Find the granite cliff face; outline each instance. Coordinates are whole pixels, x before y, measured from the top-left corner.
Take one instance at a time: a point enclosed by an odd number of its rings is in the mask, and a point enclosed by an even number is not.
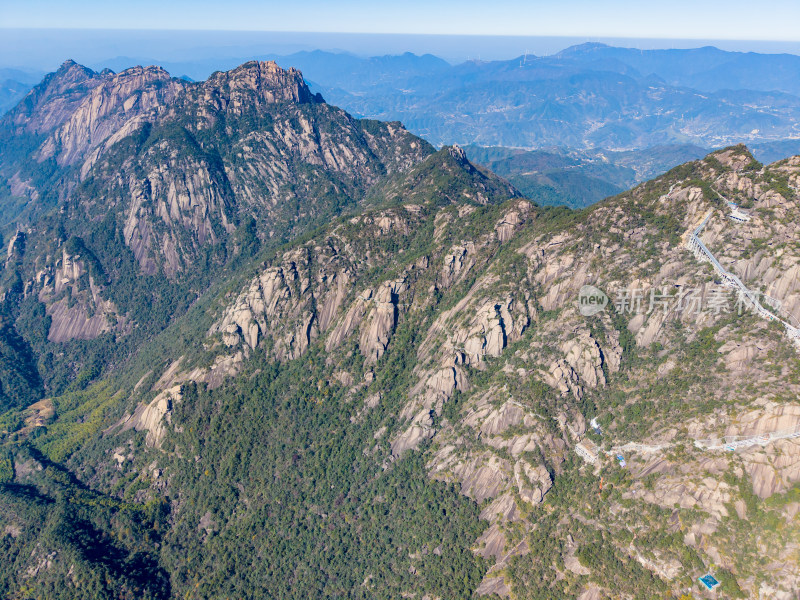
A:
[[[108,73],[97,73],[68,59],[56,72],[50,74],[38,85],[13,109],[3,119],[3,127],[16,133],[46,134],[61,126],[77,109],[91,91],[107,79]]]
[[[360,196],[386,174],[401,171],[430,152],[429,146],[398,127],[363,124],[311,94],[297,70],[284,71],[271,63],[250,63],[226,73],[218,73],[202,84],[162,84],[151,102],[162,107],[145,115],[146,101],[136,100],[142,111],[123,126],[124,133],[141,136],[140,151],[132,156],[128,147],[114,149],[120,135],[108,137],[102,152],[93,152],[81,172],[94,188],[100,179],[107,181],[105,202],[116,206],[124,213],[124,237],[145,274],[162,272],[171,277],[184,270],[205,247],[219,246],[247,218],[255,219],[258,237],[266,240],[299,231],[339,207],[357,203]],[[399,156],[393,156],[382,149],[399,148]],[[180,85],[180,92],[170,103],[170,97]],[[85,196],[85,187],[75,193]],[[148,97],[143,90],[137,98]]]
[[[264,246],[274,246],[319,224],[344,210],[353,210],[381,180],[406,172],[434,151],[429,144],[409,134],[400,124],[357,120],[310,92],[299,71],[254,61],[195,84],[173,78],[160,67],[135,67],[116,74],[109,71],[97,73],[69,61],[40,84],[0,122],[0,168],[5,220],[16,223],[8,235],[9,253],[1,288],[4,297],[22,299],[11,311],[13,320],[47,319],[47,342],[58,345],[80,340],[117,340],[125,345],[112,352],[102,351],[101,364],[112,362],[114,352],[129,354],[139,341],[162,330],[231,265],[246,262]],[[293,356],[300,354],[328,317],[320,314],[312,323],[302,310],[296,318],[307,319],[275,353]],[[85,354],[63,355],[41,341],[32,342],[39,354],[55,352],[67,372],[95,360]],[[83,259],[67,248],[73,239],[80,240]]]
[[[217,108],[240,115],[277,102],[306,103],[323,103],[322,97],[311,93],[306,85],[300,72],[295,68],[283,69],[273,62],[250,61],[230,71],[214,73],[202,86],[204,98]]]
[[[113,136],[120,138],[119,132],[129,133],[134,125],[148,118],[155,119],[155,113],[174,100],[186,85],[182,82],[171,78],[167,72],[158,67],[136,67],[115,75],[109,75],[88,93],[67,119],[56,128],[39,148],[35,158],[40,162],[53,157],[60,166],[73,166]],[[84,165],[84,172],[89,169]]]
[[[224,353],[267,351],[274,361],[292,361],[317,346],[324,347],[331,381],[343,387],[356,424],[389,401],[379,378],[400,337],[416,330],[413,369],[393,408],[393,426],[374,433],[385,444],[381,459],[385,469],[411,452],[424,452],[430,477],[455,483],[464,494],[482,505],[487,528],[474,549],[493,564],[479,591],[518,596],[520,562],[550,560],[528,556],[548,511],[559,510],[565,551],[551,568],[569,573],[570,589],[590,593],[588,563],[575,559],[576,532],[596,526],[618,537],[635,522],[648,531],[680,532],[681,547],[734,574],[742,589],[773,589],[773,598],[791,598],[800,583],[787,565],[793,550],[782,533],[773,538],[775,567],[769,584],[759,582],[729,543],[749,527],[742,519],[755,516],[749,497],[773,498],[775,518],[792,520],[793,503],[779,500],[797,486],[800,448],[794,438],[732,452],[700,449],[694,441],[727,436],[752,437],[797,429],[797,348],[782,330],[752,315],[727,309],[689,310],[667,303],[662,311],[648,310],[646,293],[639,311],[613,297],[608,310],[589,318],[578,313],[577,297],[584,284],[615,290],[682,289],[710,302],[722,292],[709,267],[697,261],[680,239],[710,209],[714,214],[704,238],[719,258],[755,288],[768,289],[787,315],[794,315],[796,182],[779,194],[771,182],[776,172],[794,182],[796,159],[761,169],[742,148],[734,148],[682,168],[564,224],[554,224],[547,212],[519,199],[485,211],[476,196],[465,204],[435,209],[438,200],[375,212],[332,226],[326,233],[280,256],[225,306],[208,336]],[[677,586],[692,567],[671,548],[655,554],[635,542],[621,552],[668,586]],[[574,448],[590,438],[628,459],[623,471],[601,452],[597,465],[583,465]],[[548,503],[549,494],[588,493],[573,475],[576,469],[590,479],[588,494],[599,494],[599,505]],[[742,225],[725,216],[731,209],[719,197],[747,204],[752,220]],[[397,239],[404,252],[388,255],[381,238]],[[599,439],[587,421],[597,416],[604,430]],[[782,240],[778,248],[763,249],[759,239]],[[759,256],[752,264],[767,266],[742,268],[741,257]],[[637,511],[653,515],[650,524],[639,523]],[[673,514],[663,525],[658,510]]]
[[[48,340],[52,342],[65,342],[71,340],[89,340],[97,338],[101,334],[115,330],[124,330],[125,326],[113,302],[103,298],[103,287],[101,282],[95,279],[96,275],[88,272],[85,260],[79,255],[72,255],[63,247],[61,257],[56,263],[40,271],[37,275],[39,285],[38,300],[46,306],[46,312],[50,319]]]
[[[64,86],[88,87],[83,100],[59,105],[30,141],[28,159],[54,170],[42,179],[25,160],[12,164],[15,176],[59,208],[16,228],[8,240],[3,279],[4,312],[45,365],[69,364],[73,379],[52,400],[3,416],[2,449],[13,453],[10,479],[33,487],[40,470],[67,479],[43,457],[80,474],[81,494],[106,494],[80,506],[139,507],[154,519],[142,541],[159,540],[147,563],[175,574],[174,595],[223,593],[214,587],[241,571],[239,552],[258,557],[246,573],[269,582],[274,568],[323,555],[312,581],[337,595],[345,588],[406,598],[427,584],[430,565],[470,565],[458,579],[464,593],[536,598],[649,597],[679,593],[710,568],[722,579],[721,596],[791,599],[800,591],[796,551],[800,440],[800,359],[786,327],[737,308],[728,281],[686,246],[701,221],[703,241],[721,263],[788,320],[800,318],[798,195],[800,160],[760,166],[743,146],[722,150],[582,212],[542,208],[522,198],[503,180],[470,164],[457,146],[435,151],[396,124],[356,120],[310,93],[298,72],[255,61],[196,84],[174,81],[157,68],[98,75],[66,65]],[[456,509],[412,527],[439,494],[468,504],[477,523],[466,542],[454,533]],[[32,586],[64,566],[62,558],[24,547]],[[11,509],[0,514],[0,523],[27,544],[46,539]],[[604,309],[587,316],[579,300],[583,286],[596,286],[609,297]],[[112,356],[114,368],[89,370],[79,358],[87,349]],[[380,564],[355,558],[367,542],[384,547]],[[28,100],[49,106],[53,77]],[[437,540],[416,539],[442,520],[445,528]],[[734,221],[728,201],[738,203],[750,219]],[[390,481],[413,464],[420,479]],[[401,514],[402,532],[381,519]],[[214,576],[197,582],[188,574],[205,569]]]

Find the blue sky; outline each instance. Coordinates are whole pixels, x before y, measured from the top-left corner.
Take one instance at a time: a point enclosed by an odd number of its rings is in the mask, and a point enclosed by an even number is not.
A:
[[[0,27],[245,30],[507,35],[763,40],[800,40],[800,0],[777,0],[761,3],[751,0],[638,0],[527,0],[403,0],[390,2],[377,0],[279,2],[247,0],[142,0],[134,3],[112,0],[0,0]]]

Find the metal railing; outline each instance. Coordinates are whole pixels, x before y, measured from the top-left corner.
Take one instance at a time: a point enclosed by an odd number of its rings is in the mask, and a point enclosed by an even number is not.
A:
[[[694,444],[697,448],[705,450],[717,450],[722,449],[733,451],[739,448],[757,445],[765,446],[771,442],[776,440],[798,438],[800,437],[800,427],[792,430],[780,430],[753,436],[724,436],[721,438],[710,438],[702,440],[695,440]]]
[[[787,334],[791,339],[800,341],[800,328],[774,314],[762,305],[756,293],[752,291],[741,281],[739,277],[725,269],[719,262],[714,255],[705,245],[700,238],[700,234],[714,212],[710,210],[696,229],[691,234],[687,246],[700,260],[706,260],[711,263],[715,271],[722,277],[725,284],[738,290],[742,298],[749,303],[760,317],[770,321],[780,321],[786,329]],[[786,314],[787,318],[796,321],[793,315]]]

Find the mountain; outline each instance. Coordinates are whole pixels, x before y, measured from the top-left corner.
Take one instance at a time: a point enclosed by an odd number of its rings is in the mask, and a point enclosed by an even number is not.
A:
[[[750,90],[770,92],[776,91],[800,96],[800,86],[797,82],[800,75],[800,57],[792,54],[765,54],[724,51],[710,46],[691,49],[667,49],[647,50],[614,47],[599,43],[587,43],[565,49],[555,56],[589,64],[614,68],[621,64],[627,65],[644,75],[654,74],[669,84],[709,92],[725,90]]]
[[[791,140],[796,140],[800,90],[796,85],[800,59],[795,55],[727,52],[711,47],[681,50],[643,50],[582,43],[551,56],[525,55],[514,59],[487,62],[475,61],[452,65],[430,54],[418,56],[412,54],[366,57],[317,50],[258,57],[303,70],[312,88],[353,114],[377,119],[402,121],[413,132],[438,145],[454,144],[546,149],[553,147],[587,150],[631,151],[666,145],[692,145],[711,149],[745,141],[757,154],[760,147],[771,147],[762,157],[768,162],[791,155]],[[212,60],[173,62],[165,65],[172,73],[187,73],[191,79],[205,79],[213,69],[232,69],[238,59],[225,57]],[[119,70],[142,63],[142,58],[116,57],[97,64],[99,68]]]
[[[705,156],[708,151],[699,147],[688,145],[658,146],[642,150],[619,152],[598,150],[586,151],[557,148],[550,151],[540,150],[531,151],[498,147],[467,146],[466,151],[472,161],[483,165],[507,179],[528,198],[542,205],[564,205],[578,209],[586,207],[604,198],[618,194],[643,181],[655,177],[684,162]]]
[[[75,373],[95,374],[165,327],[235,264],[245,262],[262,247],[273,247],[355,207],[379,181],[410,168],[435,151],[428,143],[407,133],[401,124],[356,120],[309,91],[298,70],[282,70],[273,63],[249,63],[196,84],[173,78],[159,67],[135,67],[119,73],[93,71],[69,61],[48,77],[0,121],[0,196],[8,256],[1,283],[12,323],[41,321],[36,334],[25,331],[26,351],[37,353],[44,387],[50,393],[61,392]]]
[[[785,140],[753,145],[752,150],[755,156],[762,162],[774,162],[786,157],[800,154],[800,140],[793,139]]]
[[[12,108],[29,92],[32,87],[40,81],[43,73],[5,68],[0,68],[0,115]]]
[[[795,125],[800,114],[800,93],[793,85],[800,58],[789,55],[738,54],[710,48],[674,51],[643,51],[596,45],[577,46],[552,56],[524,56],[507,61],[471,62],[449,66],[430,57],[409,56],[362,59],[350,55],[316,52],[273,57],[280,65],[297,65],[325,96],[351,113],[380,119],[401,120],[410,130],[435,143],[547,149],[552,146],[576,149],[637,150],[659,145],[688,144],[713,148],[741,142],[753,144],[796,138]]]
[[[623,192],[635,182],[635,174],[632,169],[602,163],[587,156],[582,159],[572,156],[565,152],[529,151],[498,148],[473,147],[467,147],[470,158],[508,179],[527,197],[542,205],[564,205],[574,208],[584,208],[604,198]]]
[[[367,198],[373,202],[381,204],[396,202],[435,202],[438,207],[467,200],[483,205],[494,202],[499,198],[517,197],[521,195],[513,186],[490,171],[470,162],[465,151],[457,146],[444,148],[408,170],[388,178],[372,190]]]
[[[793,396],[798,380],[798,347],[783,327],[736,308],[737,297],[710,265],[699,261],[685,245],[705,214],[710,218],[703,236],[723,266],[782,305],[778,314],[796,324],[800,309],[797,251],[793,247],[800,158],[763,168],[744,148],[734,146],[581,212],[539,208],[520,199],[482,209],[469,202],[434,211],[435,200],[372,212],[331,227],[313,239],[274,258],[225,307],[207,333],[228,349],[204,365],[226,364],[261,349],[289,370],[299,363],[317,369],[305,400],[323,411],[345,411],[361,439],[347,442],[349,450],[373,457],[373,468],[388,471],[421,453],[430,478],[450,483],[478,504],[487,527],[471,546],[488,563],[478,592],[537,598],[573,598],[584,594],[648,598],[660,593],[678,593],[710,569],[723,584],[724,597],[751,597],[765,571],[757,558],[764,553],[747,541],[761,535],[774,576],[769,585],[788,598],[799,590],[790,540],[798,533],[794,515],[800,447],[793,435],[800,430],[800,408]],[[600,286],[612,297],[607,311],[583,317],[576,302],[584,285]],[[405,591],[426,589],[431,541],[403,546],[420,578]],[[738,452],[724,452],[722,435],[768,441],[770,433],[785,437]],[[737,227],[723,198],[748,206],[752,220]],[[189,441],[166,426],[151,429],[152,443],[171,438],[180,447]],[[586,465],[576,451],[580,443],[590,454],[596,442],[611,455]],[[316,266],[321,273],[306,291],[292,294],[292,281],[303,280]],[[174,388],[202,364],[189,362],[170,375]],[[341,493],[343,504],[364,502],[358,492]],[[233,450],[211,462],[215,469],[229,460]],[[599,435],[587,424],[593,416],[604,433]],[[369,566],[353,579],[372,580]],[[208,404],[226,396],[209,391]],[[232,372],[247,373],[246,361]],[[193,426],[191,418],[174,426]]]
[[[716,597],[792,599],[800,592],[796,546],[800,472],[799,247],[800,156],[762,166],[743,145],[721,149],[583,210],[536,205],[456,146],[435,150],[394,123],[356,120],[310,91],[299,72],[255,61],[196,83],[173,79],[158,67],[99,74],[69,63],[3,120],[3,175],[25,194],[5,235],[0,370],[3,391],[28,386],[1,406],[0,429],[0,593],[7,598],[206,598],[471,598],[477,595],[537,599],[703,597],[698,578],[710,572],[720,583]],[[521,157],[538,168],[562,165],[563,155]]]
[[[32,85],[27,83],[11,79],[0,80],[0,114],[4,113],[9,109],[16,105],[31,89]]]

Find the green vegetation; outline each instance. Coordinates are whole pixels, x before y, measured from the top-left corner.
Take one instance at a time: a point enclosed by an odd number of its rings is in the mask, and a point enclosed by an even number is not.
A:
[[[427,481],[422,455],[415,454],[401,460],[383,475],[369,450],[379,414],[355,426],[341,407],[341,392],[321,394],[316,387],[300,383],[315,380],[321,364],[312,356],[285,369],[269,369],[252,379],[213,393],[190,391],[178,407],[174,422],[184,430],[167,442],[186,457],[200,456],[171,462],[177,488],[189,493],[179,526],[170,534],[167,545],[176,548],[196,547],[203,538],[202,552],[174,556],[168,563],[179,587],[196,588],[203,597],[236,596],[261,590],[284,598],[337,597],[394,598],[404,589],[417,589],[445,597],[468,598],[486,570],[468,549],[483,527],[477,520],[477,507],[447,485]],[[216,525],[198,533],[196,525],[207,514]]]
[[[0,413],[10,409],[25,407],[40,398],[42,393],[42,382],[36,367],[35,358],[30,347],[19,333],[16,328],[5,315],[0,314]]]
[[[155,455],[160,467],[171,473],[172,506],[180,506],[169,529],[163,530],[165,514],[152,522],[150,506],[163,501],[153,494],[149,472],[124,471],[117,494],[140,497],[139,503],[121,503],[88,490],[67,492],[63,500],[72,510],[64,515],[82,528],[85,548],[105,549],[97,540],[107,536],[129,546],[134,518],[145,540],[159,543],[160,552],[116,548],[113,555],[124,561],[146,561],[135,569],[106,563],[93,555],[84,558],[78,592],[85,597],[128,597],[111,593],[124,573],[170,573],[171,594],[182,597],[189,592],[209,598],[226,598],[261,593],[283,598],[333,597],[396,598],[404,591],[420,590],[446,598],[470,598],[487,568],[469,549],[486,525],[478,520],[478,507],[450,485],[428,480],[423,453],[412,453],[385,470],[378,458],[386,454],[385,442],[372,452],[374,429],[391,417],[387,410],[375,410],[360,423],[351,424],[342,388],[315,385],[325,379],[324,355],[316,351],[285,366],[264,365],[250,377],[240,378],[212,392],[189,385],[171,418],[176,430],[165,443],[166,454]],[[91,439],[96,426],[94,416],[77,426],[68,411],[99,416],[107,406],[102,390],[94,387],[90,394],[76,393],[57,400],[61,421],[33,441],[59,461],[71,454],[83,464],[108,461],[108,453],[119,440]],[[414,365],[406,363],[414,341],[397,332],[397,351],[388,354],[382,366],[382,384],[390,390],[389,373],[395,385]],[[20,450],[15,459],[24,463],[35,457],[50,478],[73,477],[33,450]],[[122,509],[130,517],[110,519],[104,526],[80,525],[97,506],[105,506],[117,516]],[[26,533],[71,556],[75,540],[37,531]],[[51,590],[63,575],[60,570],[36,581],[41,590]],[[137,585],[144,597],[164,597],[156,575],[149,588]],[[141,446],[136,447],[142,467],[149,459]],[[8,551],[23,556],[19,540]],[[7,590],[15,589],[13,579],[6,579]],[[113,470],[99,477],[118,477]],[[106,588],[91,582],[107,581]]]
[[[789,402],[800,368],[778,325],[766,327],[754,318],[668,316],[660,322],[639,319],[613,304],[595,317],[579,317],[570,298],[582,283],[708,284],[711,276],[680,247],[689,219],[724,200],[716,190],[731,169],[717,153],[585,210],[543,206],[558,194],[576,204],[619,191],[606,177],[631,175],[598,159],[580,167],[564,156],[487,151],[538,204],[529,207],[503,180],[467,162],[456,147],[439,150],[376,121],[357,121],[325,104],[245,101],[231,111],[200,100],[202,85],[190,86],[173,108],[102,152],[90,171],[26,159],[33,139],[25,136],[0,152],[0,193],[8,196],[17,170],[40,188],[41,202],[8,197],[0,219],[29,219],[0,274],[0,597],[15,598],[401,598],[470,599],[492,565],[477,552],[508,555],[494,568],[518,598],[565,600],[596,586],[605,597],[635,600],[676,596],[708,568],[719,574],[722,598],[744,597],[798,527],[784,518],[797,488],[761,501],[736,454],[704,463],[688,432],[734,419],[757,398]],[[619,443],[667,438],[673,445],[658,458],[631,453],[627,469],[605,456],[589,466],[573,451],[590,418],[598,417],[604,432],[584,434],[607,450]],[[110,301],[111,330],[91,340],[50,341],[56,302],[92,317]],[[769,376],[753,382],[729,373],[722,345],[756,336],[769,350],[746,367]],[[249,304],[240,328],[259,323],[258,347],[227,347],[235,333],[211,328],[238,298]],[[173,384],[181,389],[167,404],[162,441],[152,448],[154,423],[141,418],[146,405]],[[257,276],[280,265],[286,286],[259,293]],[[83,274],[56,275],[63,252],[79,258]],[[766,238],[749,241],[733,259],[771,251]],[[376,301],[379,285],[399,280],[390,304]],[[502,547],[480,547],[489,526],[488,514]],[[764,181],[784,193],[789,180],[765,171]],[[421,434],[403,455],[397,438],[405,431]],[[331,345],[329,334],[347,316],[350,329]],[[742,176],[755,181],[763,169],[751,159]],[[719,483],[720,495],[703,493],[707,478]],[[0,231],[5,241],[17,234],[16,223]],[[364,345],[386,352],[365,358]],[[697,533],[708,520],[715,537]]]
[[[763,176],[763,181],[767,183],[769,190],[776,192],[787,199],[792,199],[795,195],[789,184],[787,175],[786,175],[767,170]]]
[[[171,597],[169,576],[158,565],[158,545],[167,523],[163,505],[136,506],[123,503],[116,499],[87,489],[69,473],[31,449],[23,446],[16,453],[15,460],[23,466],[22,483],[11,483],[0,478],[0,525],[4,525],[5,533],[0,539],[0,595],[7,598],[17,597],[59,599],[83,598],[90,599],[166,599]],[[27,569],[30,577],[20,577],[19,573]]]

